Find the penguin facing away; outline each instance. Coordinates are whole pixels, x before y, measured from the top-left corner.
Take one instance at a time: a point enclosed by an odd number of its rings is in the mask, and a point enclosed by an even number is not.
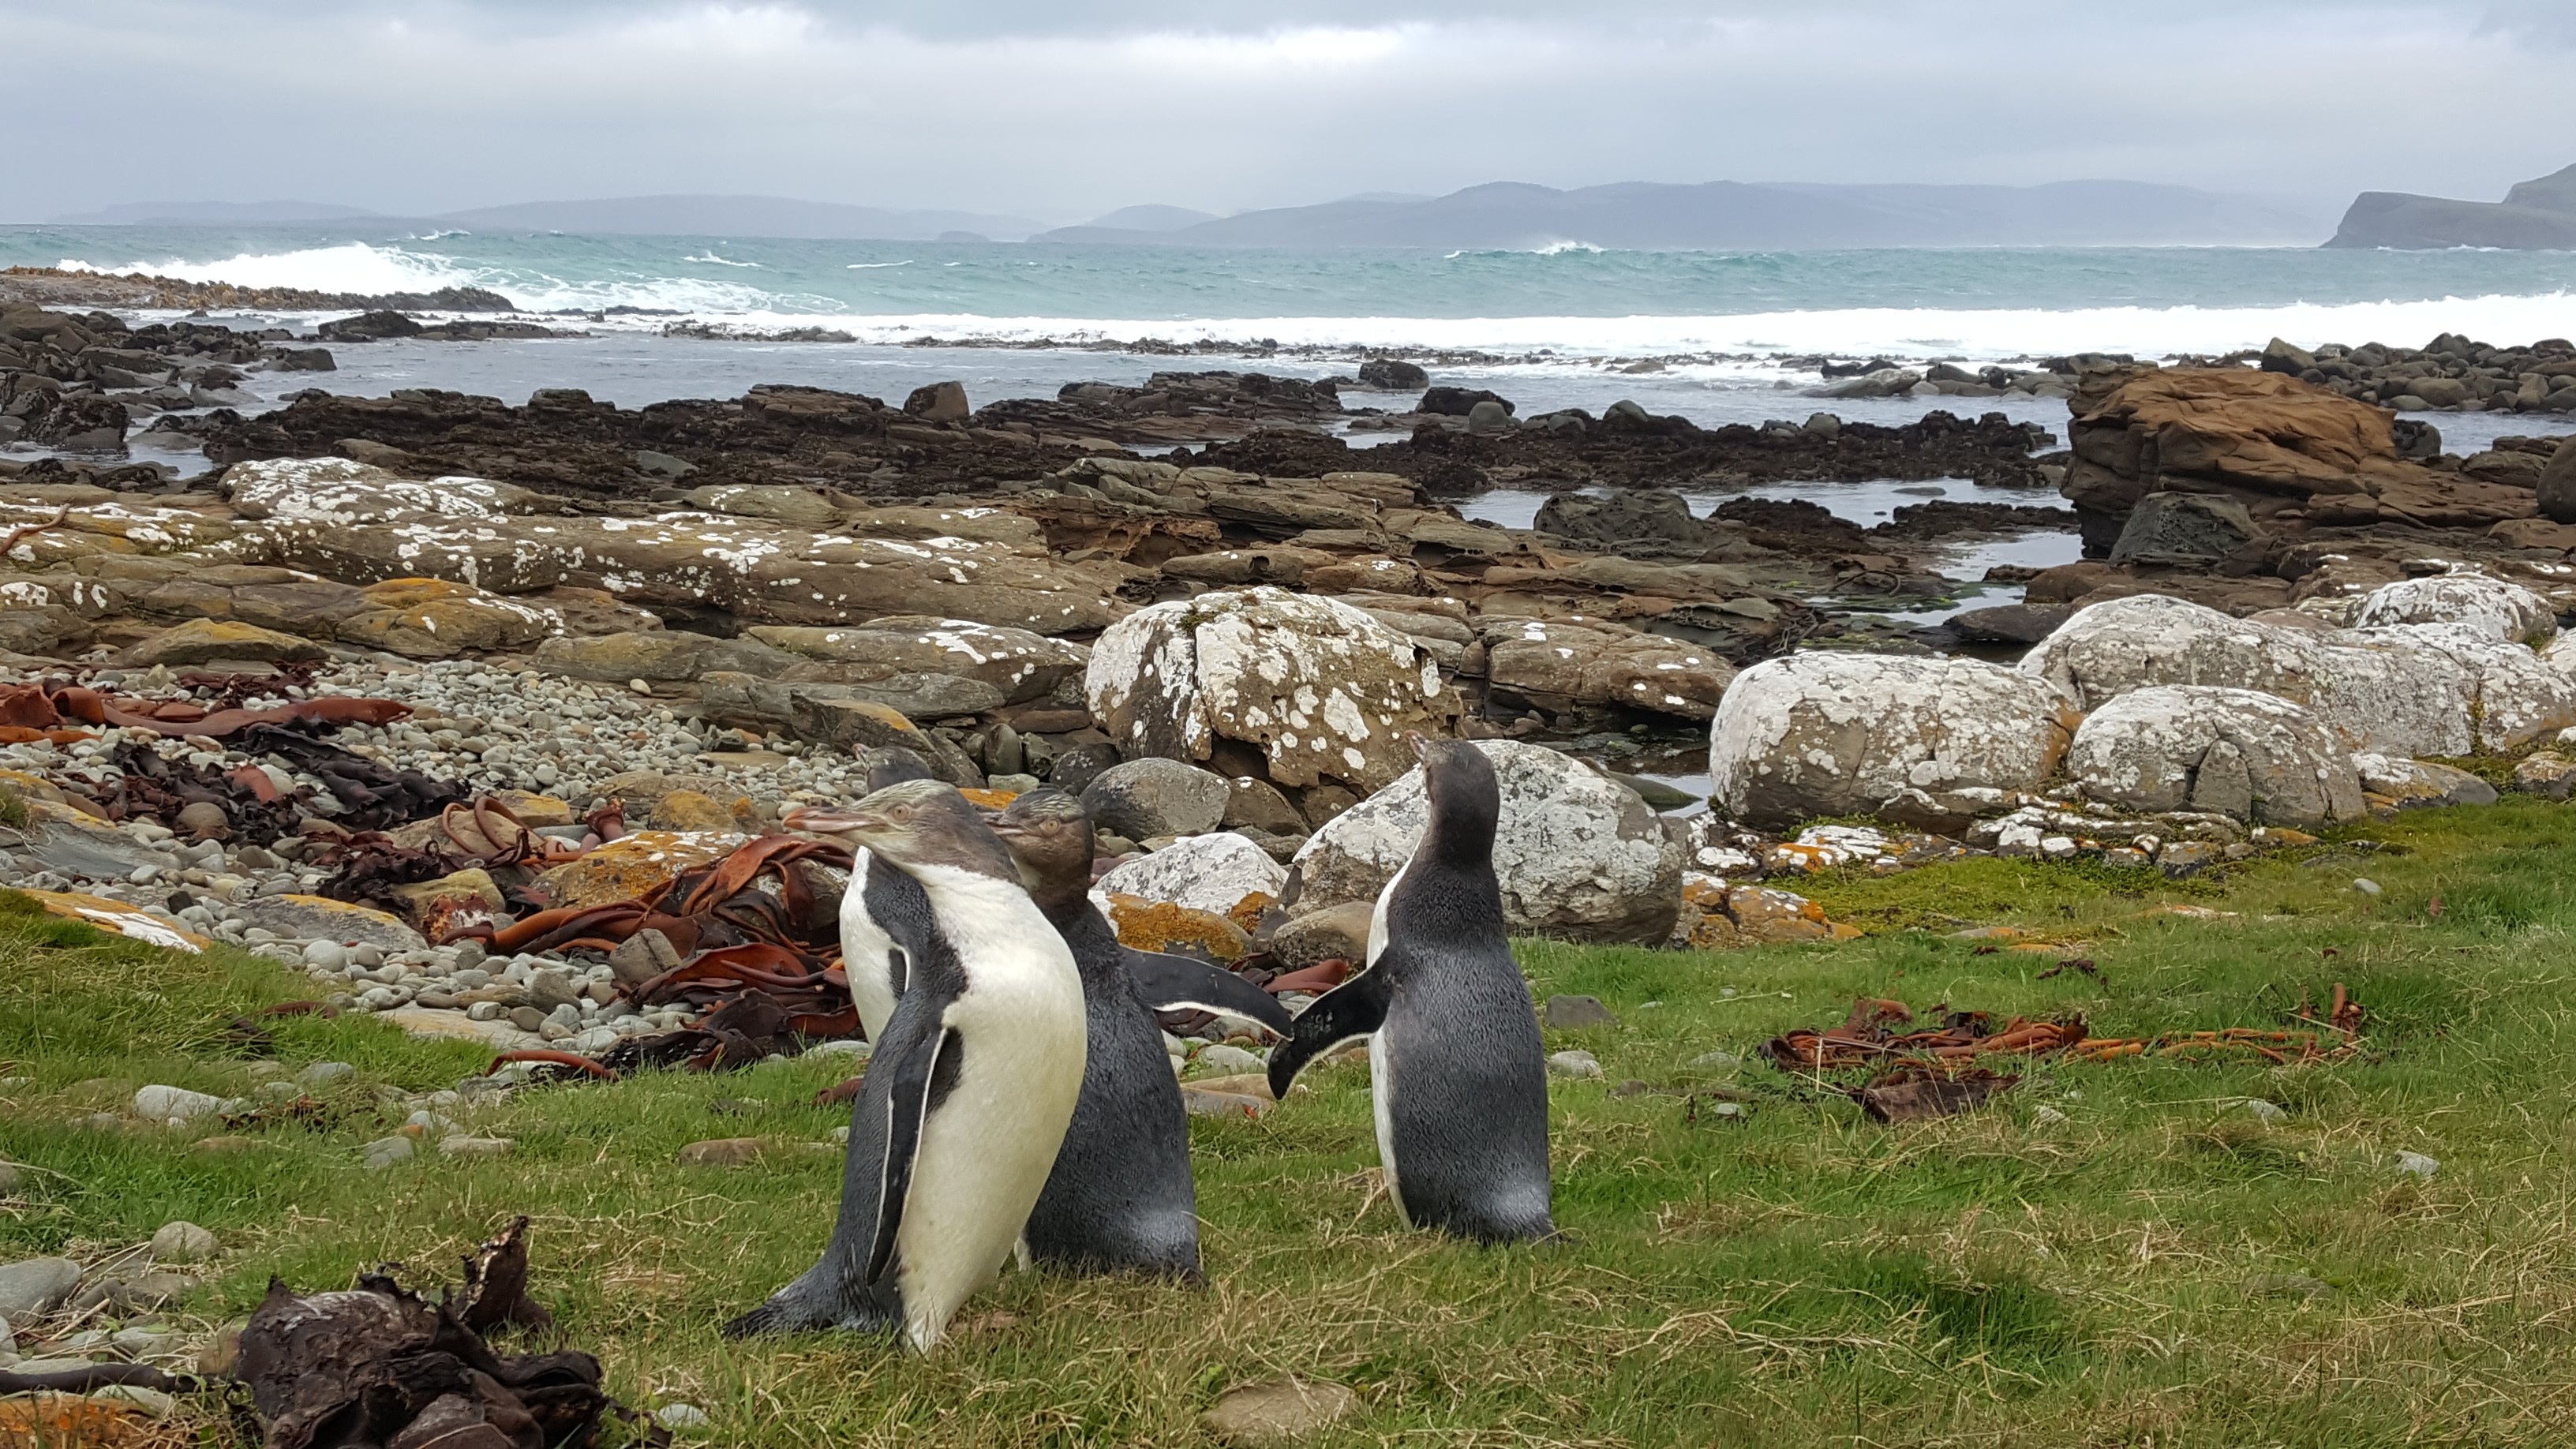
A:
[[[1088,895],[1094,846],[1093,825],[1075,797],[1051,788],[1020,795],[991,822],[1017,860],[1033,900],[1061,934],[1080,971],[1087,1021],[1086,1063],[1080,1097],[1051,1174],[1026,1225],[1024,1240],[1031,1261],[1083,1271],[1141,1271],[1198,1281],[1201,1276],[1187,1115],[1157,1024],[1136,988],[1127,952]]]
[[[835,1234],[817,1264],[759,1307],[724,1326],[727,1337],[826,1328],[900,1333],[920,1352],[935,1346],[960,1303],[998,1277],[1047,1179],[1081,1090],[1086,1056],[1081,982],[1070,952],[1022,887],[1010,854],[970,804],[944,782],[910,781],[876,792],[846,811],[802,811],[804,828],[841,833],[920,885],[930,908],[930,929],[904,946],[910,979],[879,1036],[853,1117]]]
[[[1471,742],[1418,740],[1431,818],[1414,852],[1377,898],[1366,967],[1299,1013],[1291,1041],[1272,1052],[1268,1071],[1274,1095],[1282,1098],[1304,1065],[1360,1037],[1369,1039],[1377,1136],[1389,1193],[1406,1224],[1486,1241],[1536,1240],[1553,1234],[1544,1049],[1527,984],[1510,952],[1492,854],[1501,798],[1491,763]]]

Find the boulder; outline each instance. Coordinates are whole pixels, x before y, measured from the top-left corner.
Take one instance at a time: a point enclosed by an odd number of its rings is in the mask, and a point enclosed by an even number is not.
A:
[[[1097,882],[1098,889],[1225,915],[1256,892],[1277,898],[1285,884],[1286,871],[1257,845],[1239,835],[1223,832],[1194,836],[1116,866]]]
[[[1659,942],[1668,934],[1678,906],[1683,851],[1636,794],[1580,761],[1538,745],[1494,740],[1479,745],[1494,766],[1502,798],[1494,858],[1506,919],[1515,932],[1579,940]],[[1320,826],[1293,860],[1303,882],[1296,909],[1303,914],[1348,903],[1372,901],[1413,853],[1430,817],[1418,766],[1364,801]]]
[[[265,662],[318,661],[327,656],[321,646],[303,638],[235,621],[221,621],[199,618],[166,629],[125,649],[118,663],[130,667],[203,665],[216,660]]]
[[[684,873],[711,865],[746,844],[748,837],[736,833],[698,834],[646,830],[610,841],[569,864],[553,868],[542,877],[552,903],[560,908],[596,906],[642,898],[666,888]]]
[[[2025,656],[2020,668],[2070,690],[2081,708],[2094,709],[2131,690],[2160,685],[2211,685],[2255,690],[2305,705],[2352,750],[2409,758],[2458,756],[2483,748],[2501,749],[2525,742],[2569,710],[2564,676],[2526,648],[2502,643],[2462,625],[2400,625],[2364,631],[2308,628],[2240,618],[2164,595],[2136,595],[2087,606]]]
[[[475,478],[408,479],[381,467],[344,458],[265,459],[236,463],[226,470],[218,486],[241,518],[331,525],[396,522],[415,515],[469,519],[494,519],[531,512],[536,506],[536,495],[516,485]]]
[[[1375,789],[1411,769],[1412,752],[1401,737],[1409,730],[1439,732],[1449,717],[1436,666],[1422,647],[1361,610],[1334,600],[1264,586],[1151,605],[1119,621],[1099,636],[1085,673],[1085,689],[1093,717],[1129,754],[1207,760],[1224,738],[1260,749],[1272,780],[1283,785],[1312,785],[1329,779]]]
[[[1417,412],[1466,418],[1479,403],[1496,403],[1507,416],[1515,411],[1512,402],[1488,390],[1442,386],[1428,388],[1416,406]]]
[[[2456,624],[2503,641],[2536,645],[2546,643],[2557,633],[2557,613],[2544,597],[2516,583],[2483,575],[2462,573],[2401,580],[2377,588],[2362,599],[2350,621],[2357,628],[2410,624]]]
[[[842,517],[845,509],[817,489],[783,485],[733,485],[696,488],[685,495],[691,504],[706,511],[740,517],[759,518],[802,527],[815,528],[831,526]]]
[[[636,679],[657,682],[693,682],[712,672],[727,671],[774,679],[796,664],[795,658],[754,638],[726,639],[674,630],[626,631],[592,638],[546,638],[533,656],[540,669],[577,678],[623,684]]]
[[[1270,952],[1283,970],[1298,970],[1336,958],[1357,964],[1366,961],[1374,911],[1374,900],[1356,900],[1302,914],[1281,924],[1268,942]]]
[[[2126,693],[2085,717],[2073,736],[2066,758],[2067,773],[2093,799],[2145,812],[2199,811],[2268,824],[2311,829],[2363,815],[2362,785],[2349,753],[2333,732],[2302,706],[2258,691],[2211,686],[2158,686]]]
[[[2230,557],[2260,537],[2260,531],[2241,502],[2219,495],[2159,491],[2141,498],[2122,527],[2108,558],[2112,564],[2203,565]]]
[[[254,897],[240,902],[233,908],[254,924],[289,940],[325,940],[345,945],[372,944],[390,952],[414,951],[427,944],[419,933],[394,916],[369,907],[316,896],[289,893]]]
[[[1167,837],[1199,835],[1217,829],[1231,794],[1226,778],[1173,759],[1150,756],[1121,763],[1102,771],[1084,787],[1079,798],[1096,827],[1138,841]]]
[[[1712,719],[1710,759],[1714,801],[1732,817],[1756,825],[1782,825],[1817,816],[1874,813],[1910,792],[1938,795],[1965,790],[2035,790],[2055,772],[2075,724],[2076,707],[2061,686],[2032,674],[1968,659],[1811,652],[1765,661],[1738,675]]]
[[[2536,494],[2538,510],[2549,520],[2564,524],[2576,524],[2576,436],[2572,436],[2558,446],[2537,480]]]
[[[1392,358],[1371,358],[1362,362],[1357,371],[1358,380],[1363,387],[1387,391],[1420,391],[1429,387],[1429,376],[1426,370],[1417,364]]]
[[[933,422],[964,422],[970,415],[969,399],[961,382],[944,381],[915,388],[903,405],[904,413]]]

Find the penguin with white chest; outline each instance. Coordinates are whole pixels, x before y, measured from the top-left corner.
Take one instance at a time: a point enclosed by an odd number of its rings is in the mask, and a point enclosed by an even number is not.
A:
[[[846,811],[801,810],[799,827],[844,835],[919,884],[931,910],[930,928],[907,948],[909,979],[878,1040],[853,1115],[839,1216],[832,1240],[817,1265],[724,1329],[729,1336],[828,1328],[902,1333],[918,1351],[932,1348],[963,1301],[998,1277],[1054,1164],[1081,1089],[1086,1057],[1082,986],[1071,952],[1025,892],[1009,852],[968,802],[946,783],[914,780],[876,792]]]
[[[1261,1020],[1284,1035],[1291,1021],[1266,993],[1221,968],[1161,955],[1139,972],[1145,954],[1126,949],[1088,895],[1094,849],[1093,825],[1075,797],[1051,788],[1020,795],[991,822],[1018,861],[1032,898],[1065,939],[1081,975],[1087,1018],[1087,1056],[1081,1095],[1055,1166],[1027,1224],[1025,1242],[1033,1262],[1084,1272],[1133,1271],[1198,1280],[1201,1276],[1187,1115],[1151,1008],[1185,1003]]]
[[[874,1043],[885,1029],[910,973],[910,955],[898,941],[918,941],[929,929],[933,913],[922,887],[908,873],[879,861],[868,847],[855,844],[849,883],[843,897],[840,913],[843,971],[866,1038]],[[901,746],[872,751],[867,773],[868,797],[899,784],[935,778],[920,754]],[[807,829],[818,813],[802,809],[790,811],[785,822],[792,829]]]
[[[1510,952],[1492,854],[1501,801],[1491,762],[1472,743],[1419,740],[1430,819],[1415,852],[1378,896],[1365,969],[1299,1013],[1291,1041],[1274,1051],[1268,1068],[1273,1094],[1282,1099],[1305,1064],[1354,1040],[1368,1038],[1377,1136],[1389,1193],[1406,1224],[1486,1241],[1531,1240],[1553,1234],[1544,1049],[1526,982]]]

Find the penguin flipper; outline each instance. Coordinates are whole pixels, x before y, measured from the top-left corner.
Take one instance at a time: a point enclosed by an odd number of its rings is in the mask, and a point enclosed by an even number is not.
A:
[[[1372,1035],[1383,1026],[1391,1001],[1391,987],[1385,972],[1370,968],[1318,998],[1294,1018],[1288,1041],[1273,1050],[1268,1063],[1268,1076],[1274,1097],[1283,1100],[1298,1073],[1310,1062],[1351,1041]]]
[[[872,1285],[880,1283],[894,1259],[896,1242],[925,1121],[937,1095],[942,1058],[963,1051],[956,1032],[946,1027],[940,1016],[932,1016],[923,1035],[931,1037],[923,1050],[898,1052],[890,1064],[871,1059],[871,1076],[891,1064],[895,1070],[886,1101],[885,1149],[880,1170],[877,1224],[863,1280]],[[952,1060],[945,1078],[953,1082],[958,1068]]]
[[[1153,1010],[1196,1009],[1255,1022],[1284,1038],[1291,1034],[1295,1018],[1266,991],[1226,969],[1175,954],[1125,949],[1126,963],[1138,994]]]

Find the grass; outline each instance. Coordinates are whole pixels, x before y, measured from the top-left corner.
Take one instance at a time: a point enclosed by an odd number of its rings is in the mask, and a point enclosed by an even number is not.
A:
[[[369,1020],[287,1019],[274,1028],[278,1063],[356,1062],[337,1126],[260,1132],[248,1150],[211,1156],[162,1131],[85,1125],[147,1081],[245,1093],[255,1066],[220,1030],[232,1013],[306,993],[311,983],[244,956],[171,957],[0,908],[0,1076],[0,1155],[41,1168],[0,1210],[0,1254],[123,1249],[174,1217],[213,1228],[228,1250],[188,1313],[205,1324],[248,1311],[272,1274],[318,1289],[389,1258],[431,1277],[515,1212],[533,1214],[537,1291],[630,1403],[694,1402],[714,1416],[710,1442],[764,1446],[1198,1444],[1197,1416],[1228,1385],[1293,1372],[1354,1385],[1361,1410],[1313,1442],[1662,1446],[2563,1444],[2576,1434],[2576,1157],[2571,1157],[2576,808],[2522,801],[2418,814],[2185,884],[2140,874],[1991,861],[1814,882],[1815,897],[1876,934],[1845,945],[1697,954],[1523,943],[1535,990],[1599,995],[1622,1025],[1550,1036],[1599,1055],[1611,1081],[1555,1083],[1551,1110],[1562,1243],[1496,1252],[1406,1233],[1378,1193],[1364,1069],[1334,1066],[1267,1119],[1193,1121],[1209,1288],[1014,1275],[968,1307],[951,1342],[926,1361],[870,1340],[722,1344],[713,1327],[805,1266],[830,1229],[837,1161],[809,1151],[841,1118],[805,1102],[838,1074],[824,1061],[536,1090],[462,1114],[471,1130],[516,1138],[513,1157],[362,1170],[358,1148],[400,1119],[376,1090],[448,1086],[482,1064],[468,1048],[409,1041]],[[2103,1035],[2276,1023],[2343,980],[2370,1011],[2368,1052],[2339,1064],[2051,1064],[1983,1113],[1889,1128],[1758,1063],[1724,1074],[1693,1063],[1841,1013],[1856,993],[2010,1013],[2079,1012]],[[692,1139],[749,1135],[783,1144],[757,1167],[683,1169],[672,1156]],[[1913,926],[2013,923],[2050,950],[1991,949]],[[2101,975],[2040,974],[2079,946]],[[2440,1159],[2429,1179],[2396,1170],[2400,1149]],[[2288,1109],[2271,1127],[2235,1103],[2252,1096]]]

